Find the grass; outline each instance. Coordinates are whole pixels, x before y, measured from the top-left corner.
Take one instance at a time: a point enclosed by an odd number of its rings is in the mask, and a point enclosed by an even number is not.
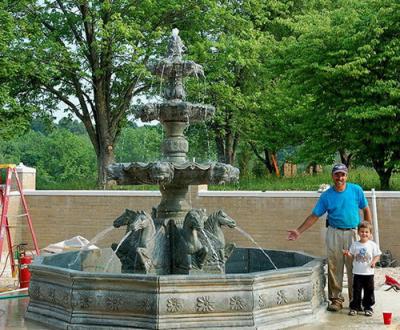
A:
[[[268,191],[289,191],[294,190],[317,191],[321,184],[332,184],[331,175],[329,171],[313,175],[307,174],[300,174],[293,177],[282,177],[268,176],[261,178],[241,178],[239,184],[216,185],[209,186],[209,190],[245,190]],[[359,184],[364,190],[370,190],[373,188],[380,191],[380,184],[378,176],[374,170],[366,168],[358,168],[350,171],[348,181]],[[400,174],[394,174],[391,179],[390,186],[390,190],[400,191]]]
[[[299,174],[293,177],[281,177],[267,176],[260,178],[241,177],[240,182],[236,184],[214,185],[209,186],[208,190],[221,190],[225,191],[234,190],[277,191],[293,191],[298,190],[313,191],[317,191],[321,184],[331,184],[332,182],[329,170],[314,175],[306,174]],[[380,186],[379,177],[373,169],[367,168],[359,168],[350,170],[348,181],[359,184],[365,190],[370,190],[373,188],[380,191]],[[87,181],[56,183],[48,183],[38,180],[37,189],[40,190],[87,190],[98,189],[95,182],[87,180]],[[159,190],[158,185],[131,185],[127,186],[114,186],[108,189],[117,190]],[[392,175],[390,186],[390,190],[395,191],[400,191],[400,173]]]

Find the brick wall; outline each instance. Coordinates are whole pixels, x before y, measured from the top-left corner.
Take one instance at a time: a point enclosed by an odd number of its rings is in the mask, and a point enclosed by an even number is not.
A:
[[[303,251],[316,255],[325,255],[324,244],[325,222],[321,217],[319,222],[302,235],[299,241],[291,242],[286,240],[286,230],[297,227],[310,212],[320,194],[313,192],[227,192],[197,191],[197,187],[191,187],[190,199],[193,207],[206,208],[208,213],[222,209],[237,221],[238,226],[250,234],[262,248],[293,250]],[[126,208],[150,211],[152,206],[157,206],[160,200],[160,194],[155,192],[111,191],[30,191],[26,194],[40,247],[79,235],[89,239],[93,238],[96,234],[112,225],[113,220]],[[377,192],[377,203],[381,249],[390,249],[396,259],[400,261],[400,241],[398,237],[399,230],[397,225],[400,218],[400,192]],[[225,229],[226,238],[240,246],[247,247],[254,246],[252,242],[234,229]],[[107,248],[113,242],[118,242],[124,233],[124,229],[115,229],[96,245]],[[16,242],[21,239],[31,242],[28,232],[20,223],[17,229],[12,230]],[[12,200],[13,205],[12,212],[18,212],[16,196]],[[16,218],[11,218],[11,225],[15,224]],[[370,202],[370,192],[365,192]]]

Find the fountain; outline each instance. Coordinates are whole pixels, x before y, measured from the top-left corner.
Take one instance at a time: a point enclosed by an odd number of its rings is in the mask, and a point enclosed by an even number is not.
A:
[[[159,120],[164,127],[165,137],[162,144],[163,160],[150,163],[131,163],[113,164],[109,169],[109,176],[119,184],[159,184],[162,196],[160,204],[149,214],[142,210],[125,210],[113,223],[114,227],[126,226],[125,238],[107,249],[77,251],[38,257],[31,266],[30,302],[26,314],[27,318],[62,329],[186,329],[219,328],[270,329],[304,324],[314,319],[324,301],[323,260],[298,252],[240,248],[231,243],[226,243],[221,227],[236,228],[236,222],[221,209],[208,215],[206,210],[192,208],[188,195],[189,185],[236,182],[240,171],[231,165],[215,162],[201,164],[187,160],[188,144],[184,132],[190,123],[205,121],[212,116],[215,110],[212,106],[186,102],[183,81],[184,77],[203,75],[203,68],[194,62],[181,59],[185,48],[175,28],[169,43],[167,57],[156,62],[150,68],[153,73],[166,79],[163,102],[146,104],[139,110],[138,115],[143,121]]]

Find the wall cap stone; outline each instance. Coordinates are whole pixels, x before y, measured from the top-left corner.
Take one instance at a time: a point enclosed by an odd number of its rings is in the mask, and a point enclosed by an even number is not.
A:
[[[158,191],[148,191],[126,190],[38,190],[34,191],[24,191],[26,195],[39,196],[50,196],[48,195],[55,196],[135,196],[156,197],[160,197],[161,193]]]
[[[159,191],[123,190],[23,190],[26,195],[44,196],[48,195],[57,196],[137,196],[160,197],[161,193]],[[230,197],[235,198],[239,197],[272,198],[279,198],[283,197],[294,198],[318,198],[321,193],[310,191],[209,191],[201,190],[197,193],[199,197]],[[375,193],[377,198],[400,198],[400,191],[376,191]],[[366,198],[372,198],[372,192],[370,191],[365,191]]]
[[[288,197],[291,198],[317,198],[322,194],[315,191],[252,191],[200,191],[199,194],[200,197],[244,197],[267,198],[265,197],[274,198]],[[377,198],[400,198],[400,191],[376,191],[375,193]],[[372,198],[372,192],[370,191],[365,191],[366,198]]]

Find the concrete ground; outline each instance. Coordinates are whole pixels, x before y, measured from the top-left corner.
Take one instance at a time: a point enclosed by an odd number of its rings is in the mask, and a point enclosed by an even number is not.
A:
[[[317,322],[313,324],[300,327],[296,327],[296,329],[312,330],[323,329],[393,329],[400,330],[400,292],[396,292],[392,290],[386,292],[387,286],[382,286],[375,291],[376,295],[376,302],[374,316],[368,317],[362,314],[355,316],[347,316],[348,309],[346,308],[339,312],[335,313],[325,311],[321,313]],[[41,324],[31,321],[25,320],[23,316],[29,301],[28,297],[20,298],[0,299],[0,329],[3,330],[39,330],[52,329]],[[388,311],[393,312],[392,325],[383,325],[382,311]]]
[[[388,291],[384,291],[389,287],[385,285],[375,290],[375,295],[376,303],[374,307],[374,314],[372,317],[368,317],[363,314],[359,314],[356,316],[349,316],[348,302],[346,299],[345,306],[347,307],[339,312],[331,312],[325,311],[316,323],[311,325],[303,326],[297,329],[311,330],[324,329],[393,329],[400,330],[400,292],[396,292],[392,289]],[[385,312],[392,312],[392,321],[391,325],[384,325],[383,321],[383,317],[382,313]]]

